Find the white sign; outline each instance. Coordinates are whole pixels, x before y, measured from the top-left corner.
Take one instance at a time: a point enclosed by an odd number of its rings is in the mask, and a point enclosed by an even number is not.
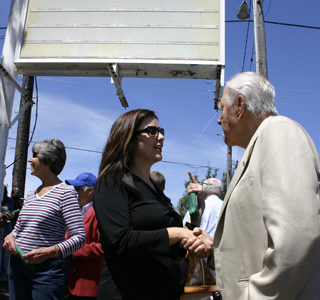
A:
[[[19,74],[35,75],[88,76],[110,76],[106,64],[118,64],[120,77],[210,78],[215,80],[224,64],[224,0],[63,0],[28,0],[28,7],[22,26],[25,30],[21,36],[20,47],[15,63]]]

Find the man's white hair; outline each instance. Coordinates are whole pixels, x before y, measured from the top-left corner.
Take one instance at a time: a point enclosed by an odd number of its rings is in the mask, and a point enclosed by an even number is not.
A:
[[[215,195],[220,196],[220,195],[222,191],[222,184],[220,180],[216,178],[209,178],[205,180],[204,179],[203,189],[206,194],[206,195],[210,195],[214,194]]]
[[[277,110],[275,106],[275,91],[273,86],[267,79],[260,75],[254,72],[245,72],[234,75],[226,84],[226,87],[228,87],[226,94],[226,103],[228,106],[232,105],[238,95],[244,96],[246,102],[247,108],[249,112],[256,116],[271,115],[276,115],[278,114]]]

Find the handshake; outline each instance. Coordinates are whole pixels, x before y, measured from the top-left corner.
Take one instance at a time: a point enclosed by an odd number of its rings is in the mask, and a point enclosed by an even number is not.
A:
[[[198,257],[203,258],[208,257],[213,255],[213,240],[211,236],[209,236],[207,232],[200,228],[196,227],[197,228],[194,228],[192,232],[193,236],[191,237],[182,239],[181,244],[182,247]]]

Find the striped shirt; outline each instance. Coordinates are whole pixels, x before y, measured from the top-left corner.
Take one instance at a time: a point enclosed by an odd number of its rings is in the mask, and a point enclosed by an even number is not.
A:
[[[78,197],[77,193],[73,187],[64,183],[60,183],[54,187],[44,195],[40,196],[35,191],[29,192],[21,210],[16,224],[12,233],[16,240],[16,243],[26,252],[42,247],[48,247],[54,245],[58,245],[62,253],[63,257],[69,256],[74,252],[80,249],[85,243],[85,230],[78,201]],[[69,232],[71,237],[67,240],[65,240],[66,229]]]

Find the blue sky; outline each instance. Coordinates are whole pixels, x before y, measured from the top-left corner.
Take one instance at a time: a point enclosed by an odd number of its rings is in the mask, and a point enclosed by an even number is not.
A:
[[[166,138],[163,153],[163,161],[154,165],[152,169],[162,172],[167,179],[166,193],[175,205],[183,194],[188,170],[199,175],[202,180],[206,172],[206,166],[219,169],[218,178],[222,178],[222,174],[226,169],[226,147],[221,136],[222,130],[217,123],[218,113],[213,109],[214,82],[208,80],[157,79],[123,78],[122,85],[129,104],[129,109],[146,108],[154,110],[157,114],[161,125],[166,131]],[[102,150],[106,141],[111,125],[118,116],[125,112],[116,95],[116,91],[109,78],[45,77],[38,77],[39,103],[38,119],[33,141],[49,138],[60,138],[67,147],[91,150],[94,152],[67,149],[67,164],[59,177],[63,180],[73,178],[81,172],[87,171],[97,174]],[[301,123],[311,135],[319,152],[320,146],[320,134],[318,128],[320,105],[319,68],[320,30],[265,24],[266,30],[267,56],[269,79],[276,88],[276,102],[279,113],[287,116]],[[264,0],[265,20],[270,21],[313,26],[320,26],[319,18],[320,4],[318,0],[303,2],[296,0],[284,0],[280,1]],[[248,23],[232,23],[226,22],[226,81],[234,74],[242,72]],[[255,70],[254,61],[251,63],[253,44],[253,23],[249,28],[244,70]],[[9,131],[9,138],[6,156],[6,166],[13,162],[16,132],[16,126]],[[228,0],[226,4],[226,20],[236,20],[236,12],[242,1]],[[6,26],[11,0],[1,0],[0,19],[0,27]],[[27,169],[26,191],[36,188],[41,182],[30,174]],[[233,146],[233,161],[240,160],[243,150]],[[12,167],[7,169],[5,181],[11,191]],[[13,116],[18,112],[19,94],[14,103]],[[35,113],[35,106],[32,113],[31,129],[33,128]],[[0,29],[0,37],[4,37],[5,31]],[[0,48],[2,52],[3,39],[0,38]]]

